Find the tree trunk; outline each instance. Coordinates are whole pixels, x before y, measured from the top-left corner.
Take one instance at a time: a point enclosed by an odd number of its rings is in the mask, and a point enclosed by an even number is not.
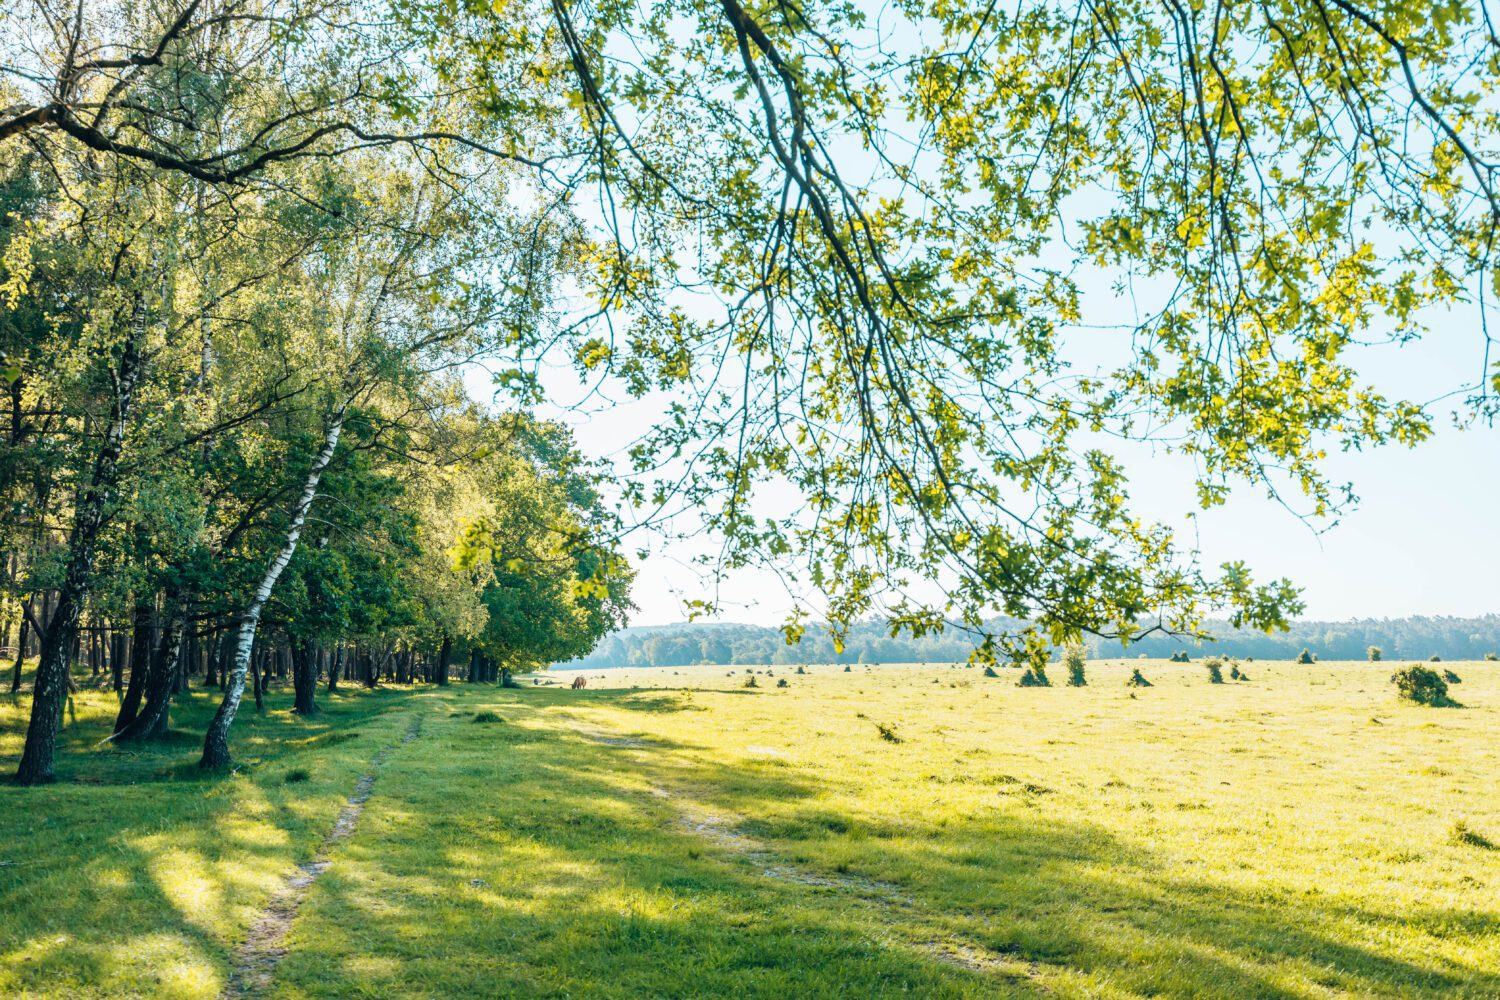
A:
[[[153,605],[142,600],[137,602],[134,612],[130,659],[130,675],[124,698],[119,709],[113,732],[119,734],[132,724],[138,715],[150,666],[150,659]]]
[[[334,649],[329,659],[327,691],[330,695],[336,692],[344,657],[344,648],[341,642]]]
[[[207,730],[200,767],[217,771],[230,767],[229,731],[241,701],[257,627],[264,608],[279,577],[295,553],[306,517],[312,505],[323,472],[333,457],[342,428],[344,414],[341,408],[328,425],[323,448],[316,458],[306,478],[303,491],[294,507],[292,520],[282,547],[269,565],[241,619],[233,663],[228,679],[225,695]]]
[[[445,632],[439,652],[436,670],[436,685],[441,686],[449,686],[449,670],[452,651],[452,644],[451,639]]]
[[[17,693],[21,687],[23,664],[26,650],[30,637],[29,633],[30,625],[29,617],[23,616],[20,628],[20,635],[10,688],[11,693]],[[30,602],[26,602],[28,607]]]
[[[67,654],[77,633],[78,620],[92,583],[97,540],[106,520],[108,504],[116,483],[126,423],[143,364],[139,350],[142,331],[138,318],[125,342],[115,376],[115,389],[110,420],[87,490],[77,506],[70,538],[67,569],[54,612],[43,634],[28,732],[16,778],[20,785],[33,785],[53,781],[56,737],[60,729],[61,711],[69,682]]]
[[[315,701],[318,661],[316,648],[311,640],[299,642],[294,641],[291,649],[293,666],[294,696],[293,712],[308,717],[317,714],[318,708]]]

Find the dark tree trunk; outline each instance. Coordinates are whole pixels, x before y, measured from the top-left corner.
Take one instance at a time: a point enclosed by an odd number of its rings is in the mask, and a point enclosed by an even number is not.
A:
[[[445,633],[439,651],[436,669],[436,684],[440,686],[449,686],[449,672],[452,650],[451,638]]]
[[[30,637],[30,621],[23,608],[23,616],[20,628],[20,635],[10,688],[11,693],[15,693],[20,690],[22,679],[23,662]],[[29,600],[25,608],[30,608]]]
[[[169,729],[169,711],[174,679],[182,652],[184,627],[179,618],[176,601],[169,599],[167,605],[173,615],[162,630],[154,650],[143,656],[140,662],[147,665],[142,695],[144,705],[137,716],[123,727],[117,726],[115,737],[116,741],[133,741],[165,738]]]
[[[139,350],[143,330],[138,305],[131,332],[124,344],[114,381],[115,389],[111,415],[87,490],[77,505],[70,534],[68,563],[54,613],[43,634],[29,728],[16,779],[22,786],[53,781],[56,737],[60,729],[61,712],[69,683],[67,654],[77,634],[78,620],[92,583],[97,540],[106,520],[108,504],[116,484],[126,422],[143,363]]]
[[[124,698],[119,710],[113,731],[118,735],[134,722],[139,712],[149,669],[152,626],[152,605],[140,600],[134,610],[130,660],[130,675]]]
[[[332,652],[329,660],[327,690],[331,694],[336,692],[344,657],[344,647],[340,642]]]
[[[298,715],[309,716],[317,714],[318,710],[315,700],[317,684],[317,672],[318,656],[317,649],[311,641],[293,642],[292,648],[293,676],[295,693],[293,711]]]

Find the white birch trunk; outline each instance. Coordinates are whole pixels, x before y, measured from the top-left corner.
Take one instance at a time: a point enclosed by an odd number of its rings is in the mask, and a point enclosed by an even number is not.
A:
[[[324,445],[309,471],[302,491],[293,510],[293,517],[283,544],[267,569],[240,621],[233,662],[222,702],[208,729],[200,766],[206,769],[221,770],[230,765],[228,741],[229,729],[237,713],[243,693],[258,622],[279,577],[295,554],[305,521],[316,495],[321,476],[333,457],[342,429],[345,412],[341,409],[335,414],[326,431]]]

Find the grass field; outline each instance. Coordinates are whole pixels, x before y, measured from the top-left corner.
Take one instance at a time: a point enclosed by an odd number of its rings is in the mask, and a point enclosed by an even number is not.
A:
[[[173,714],[187,735],[157,752],[123,752],[98,745],[114,707],[113,695],[80,694],[60,760],[63,781],[45,789],[0,788],[0,996],[216,997],[229,988],[248,939],[299,864],[321,855],[332,864],[304,891],[264,993],[279,997],[870,997],[874,996],[1235,997],[1500,996],[1500,760],[1500,665],[1455,663],[1457,709],[1398,704],[1383,664],[1247,664],[1249,682],[1211,685],[1201,664],[1091,662],[1088,688],[1023,689],[965,667],[777,668],[746,691],[744,667],[588,672],[589,687],[353,692],[324,700],[325,714],[306,722],[288,714],[289,693],[236,729],[240,769],[232,778],[198,778],[191,766],[211,701],[200,692]],[[0,768],[14,770],[27,702],[0,699]],[[348,837],[323,843],[362,775],[371,775],[369,798]],[[1144,690],[1123,685],[1135,665],[1156,684]]]

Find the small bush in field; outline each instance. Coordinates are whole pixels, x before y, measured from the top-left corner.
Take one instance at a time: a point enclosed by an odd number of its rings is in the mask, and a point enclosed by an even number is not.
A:
[[[1500,661],[1500,654],[1493,652],[1487,652],[1484,656],[1485,661]]]
[[[1444,706],[1453,704],[1448,697],[1448,686],[1441,676],[1433,670],[1417,664],[1413,664],[1394,673],[1391,678],[1402,698],[1418,704],[1433,706]]]
[[[1062,661],[1068,675],[1067,682],[1069,686],[1077,687],[1086,685],[1085,667],[1087,658],[1087,650],[1083,643],[1074,641],[1067,644],[1063,647]]]
[[[1191,658],[1186,650],[1175,650],[1169,657],[1169,662],[1176,663],[1186,663],[1191,662]]]
[[[305,769],[300,768],[296,768],[287,771],[284,777],[284,783],[289,784],[305,782],[310,780],[310,772]]]
[[[806,673],[806,672],[803,666],[799,665],[796,669],[795,673],[801,675]]]
[[[1141,673],[1138,668],[1133,670],[1131,675],[1126,682],[1127,686],[1132,687],[1150,687],[1153,685]]]
[[[1441,658],[1438,654],[1434,654],[1429,657],[1429,662],[1441,662]]]
[[[1317,661],[1314,656],[1308,649],[1304,648],[1296,659],[1296,663],[1300,665],[1310,665]]]
[[[779,678],[776,685],[779,688],[787,688],[790,686],[788,681],[784,678]]]
[[[1236,663],[1231,666],[1230,676],[1232,680],[1239,681],[1248,681],[1248,675],[1240,669],[1239,665]]]
[[[1445,669],[1442,673],[1443,678],[1449,685],[1462,683],[1461,677],[1450,669]]]
[[[998,674],[991,665],[986,665],[983,672],[983,676],[990,678],[998,678]]]
[[[1215,684],[1224,684],[1224,679],[1222,671],[1222,661],[1216,657],[1205,660],[1204,665],[1207,670],[1210,683]]]
[[[486,710],[476,713],[472,720],[475,723],[487,724],[488,723],[500,723],[505,720],[495,712]]]
[[[1043,667],[1039,665],[1027,669],[1022,675],[1018,682],[1018,686],[1027,687],[1046,687],[1051,685]]]
[[[844,672],[851,672],[852,668],[848,665],[847,664],[844,668]]]
[[[745,689],[750,689],[759,687],[753,674],[752,676],[746,677],[742,685]]]
[[[895,726],[877,722],[875,725],[881,738],[887,742],[898,744],[904,742],[903,738],[895,731]]]
[[[1379,662],[1382,658],[1382,651],[1380,647],[1372,645],[1367,648],[1367,659],[1371,662]]]

